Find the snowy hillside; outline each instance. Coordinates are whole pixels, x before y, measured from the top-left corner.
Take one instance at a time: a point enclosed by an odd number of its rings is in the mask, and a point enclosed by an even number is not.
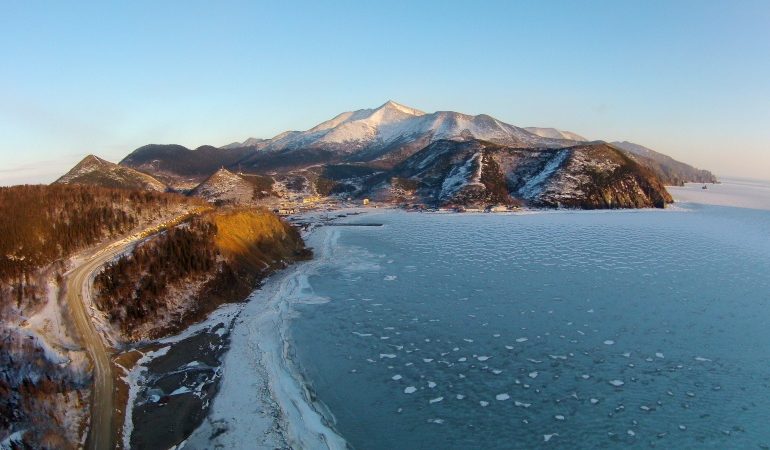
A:
[[[273,178],[251,175],[237,174],[221,168],[192,190],[188,195],[202,198],[212,203],[221,204],[251,204],[259,200],[268,198],[275,195],[272,188],[274,183]]]
[[[521,147],[564,147],[574,143],[561,138],[541,137],[526,130],[503,122],[487,115],[469,115],[451,111],[428,113],[390,101],[374,109],[365,109],[343,113],[306,131],[291,131],[279,134],[262,147],[259,153],[243,161],[244,166],[258,166],[275,153],[301,159],[301,163],[308,163],[326,159],[361,161],[377,161],[393,164],[399,162],[432,142],[443,139],[458,140],[478,139],[505,145]],[[298,152],[316,156],[316,158],[302,157],[293,154]],[[317,156],[319,151],[324,152],[323,156]]]
[[[583,141],[589,141],[582,136],[572,132],[560,130],[553,128],[529,127],[525,127],[524,129],[529,132],[542,137],[556,139],[565,139],[582,142]]]
[[[582,145],[558,149],[531,149],[503,146],[477,140],[461,141],[444,140],[435,142],[386,173],[373,178],[366,193],[377,200],[445,206],[451,205],[481,207],[497,205],[509,206],[523,203],[532,206],[587,208],[620,208],[663,207],[672,200],[656,176],[615,148],[602,143]]]

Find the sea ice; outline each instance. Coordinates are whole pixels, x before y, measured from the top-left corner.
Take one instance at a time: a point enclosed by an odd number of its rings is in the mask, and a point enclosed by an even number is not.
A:
[[[610,384],[616,387],[619,387],[624,385],[625,384],[623,381],[619,380],[615,379],[617,380],[613,380],[609,381]]]
[[[407,394],[411,394],[417,391],[417,388],[413,386],[409,386],[404,389],[404,393]]]
[[[423,360],[425,363],[429,363],[433,361],[433,359],[431,358],[423,358]]]
[[[517,338],[516,341],[518,343],[522,343],[528,341],[528,338],[524,337],[520,337],[522,338]]]
[[[485,407],[489,405],[489,402],[485,401],[481,401],[479,402],[482,407]]]
[[[527,403],[518,401],[514,401],[514,406],[518,407],[529,408],[531,405],[531,403]]]
[[[590,401],[591,404],[596,404],[600,401],[599,400],[595,398],[591,398]]]
[[[428,382],[428,387],[432,389],[436,387],[437,384],[435,382],[431,381]]]
[[[606,345],[612,345],[616,342],[613,340],[605,340],[603,343]]]
[[[397,381],[402,379],[402,376],[398,374],[392,377],[392,380]]]
[[[393,281],[397,279],[397,276],[393,275],[388,275],[384,277],[384,281]]]
[[[438,397],[433,399],[430,399],[429,402],[431,404],[443,401],[443,396]]]
[[[182,386],[173,391],[168,395],[173,396],[188,393],[192,392],[191,391],[188,387]]]
[[[391,359],[396,357],[396,355],[394,354],[381,354],[379,355],[381,359],[384,358],[389,358]]]
[[[565,420],[565,416],[561,415],[556,415],[553,417],[557,420],[561,421]]]
[[[457,400],[461,400],[465,398],[465,395],[461,394],[457,394],[456,397]]]
[[[509,345],[505,345],[505,348],[509,350],[513,350],[514,348],[514,347]]]
[[[500,401],[504,401],[510,399],[510,398],[509,394],[505,393],[501,393],[501,394],[496,395],[496,400]]]
[[[663,353],[659,352],[655,353],[655,355],[657,358],[664,358],[664,357]]]
[[[543,434],[544,442],[549,442],[553,437],[558,436],[558,433],[554,433],[552,434]]]
[[[482,362],[487,360],[491,358],[490,356],[477,356],[477,360]]]
[[[539,371],[533,371],[528,374],[529,377],[533,379],[537,377],[539,373],[537,372]]]

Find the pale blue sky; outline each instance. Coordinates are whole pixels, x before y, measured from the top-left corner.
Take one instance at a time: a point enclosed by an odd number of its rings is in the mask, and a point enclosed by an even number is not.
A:
[[[635,141],[719,174],[770,178],[770,1],[646,1],[420,2],[414,0],[379,2],[224,1],[220,2],[2,2],[0,33],[0,183],[50,182],[89,152],[116,161],[146,143],[179,143],[193,148],[204,144],[220,145],[249,137],[270,137],[288,129],[306,129],[345,110],[375,107],[390,99],[427,111],[444,110],[489,114],[518,126],[551,126],[576,132],[592,139]]]

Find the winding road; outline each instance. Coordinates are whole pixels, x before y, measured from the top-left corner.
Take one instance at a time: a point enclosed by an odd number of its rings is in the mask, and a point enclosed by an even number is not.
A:
[[[127,250],[139,241],[200,212],[194,211],[185,213],[163,223],[146,229],[125,238],[95,247],[83,255],[83,263],[69,271],[65,276],[67,300],[72,318],[83,345],[93,362],[93,381],[90,426],[85,448],[101,450],[115,448],[116,442],[114,418],[115,408],[113,396],[114,386],[114,378],[110,350],[106,344],[104,338],[96,327],[89,313],[91,303],[91,290],[94,278],[100,269],[108,262]]]

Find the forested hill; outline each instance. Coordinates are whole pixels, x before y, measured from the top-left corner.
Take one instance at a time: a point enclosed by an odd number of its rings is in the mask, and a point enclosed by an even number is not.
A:
[[[20,281],[31,272],[58,259],[105,239],[120,236],[143,224],[159,218],[170,211],[202,204],[199,200],[176,195],[147,191],[135,191],[79,185],[23,185],[10,187],[0,187],[0,282]]]
[[[296,229],[269,211],[257,209],[223,209],[204,214],[147,241],[106,267],[95,279],[96,305],[105,312],[110,321],[126,339],[135,340],[158,337],[184,329],[188,324],[200,319],[223,302],[243,301],[260,281],[275,270],[282,268],[295,260],[308,258],[310,254]]]

